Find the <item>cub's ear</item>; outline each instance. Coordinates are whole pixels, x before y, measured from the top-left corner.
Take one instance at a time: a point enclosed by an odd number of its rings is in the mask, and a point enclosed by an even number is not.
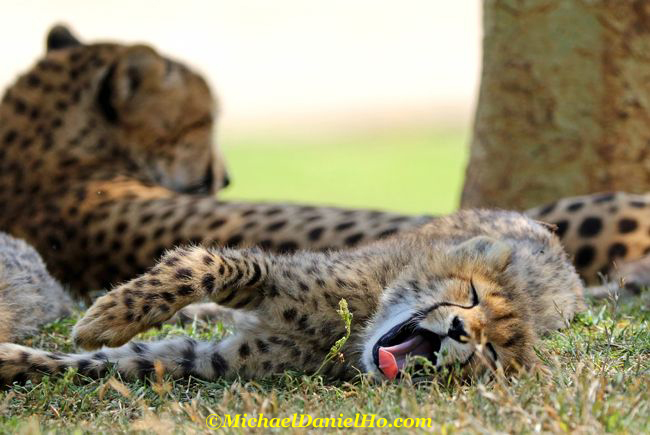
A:
[[[137,104],[139,94],[145,96],[150,95],[162,86],[165,78],[166,62],[153,48],[145,45],[135,45],[126,49],[108,70],[100,86],[97,100],[101,110],[109,121],[116,122],[120,113]]]
[[[71,32],[68,28],[62,25],[56,25],[49,31],[46,40],[46,48],[47,52],[64,48],[81,45],[81,43]]]
[[[479,266],[484,265],[488,270],[499,271],[504,270],[510,262],[512,254],[512,249],[508,244],[486,236],[476,236],[462,243],[454,248],[451,253],[453,257],[463,263]]]

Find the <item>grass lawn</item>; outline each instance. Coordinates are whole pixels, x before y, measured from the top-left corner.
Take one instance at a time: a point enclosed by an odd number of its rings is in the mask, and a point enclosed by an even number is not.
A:
[[[538,351],[543,369],[508,380],[481,378],[467,384],[458,384],[452,377],[415,385],[409,381],[372,385],[363,379],[353,383],[325,383],[320,377],[291,373],[260,381],[205,382],[194,379],[123,383],[111,376],[75,386],[68,378],[55,378],[36,385],[16,386],[11,391],[0,392],[0,433],[15,432],[36,433],[40,430],[78,430],[92,432],[142,430],[160,433],[206,431],[205,420],[209,414],[242,414],[284,418],[295,414],[309,414],[313,417],[353,417],[357,414],[373,414],[390,422],[395,418],[431,417],[432,431],[439,433],[490,432],[558,432],[597,433],[605,431],[635,434],[650,432],[650,299],[647,294],[619,304],[611,300],[594,304],[567,329],[553,334],[541,342]],[[49,326],[43,333],[29,340],[26,344],[62,351],[72,350],[68,336],[75,319],[68,319]],[[145,334],[146,339],[186,333],[198,339],[221,338],[224,329],[200,325],[188,326],[184,329],[167,325],[162,330]],[[231,433],[248,432],[241,429],[230,429]]]
[[[73,373],[0,392],[0,433],[79,430],[83,432],[140,431],[163,433],[207,431],[204,421],[209,414],[243,414],[285,418],[295,413],[321,417],[353,417],[357,414],[373,414],[390,422],[395,418],[431,418],[433,433],[493,432],[558,432],[597,433],[604,432],[650,433],[650,291],[627,301],[610,300],[593,303],[569,328],[546,337],[537,348],[542,368],[508,380],[486,376],[461,385],[450,376],[415,385],[409,380],[372,385],[363,378],[353,383],[325,383],[320,377],[291,372],[266,380],[207,383],[196,379],[124,382],[113,376],[78,384],[70,381]],[[226,147],[235,184],[223,197],[235,198],[294,201],[389,209],[417,213],[437,213],[453,211],[458,200],[466,155],[463,147],[467,138],[459,132],[412,131],[378,135],[360,135],[341,139],[303,143],[288,141],[241,140]],[[25,344],[57,351],[72,351],[69,332],[78,316],[49,325],[41,334],[26,340]],[[184,328],[167,325],[161,330],[145,333],[144,340],[186,333],[198,339],[218,339],[228,332],[227,328],[195,324]],[[229,429],[229,433],[244,433],[251,429]]]
[[[274,200],[381,209],[413,213],[447,213],[456,209],[459,201],[467,155],[468,134],[461,130],[443,131],[423,128],[417,129],[361,133],[322,138],[291,137],[268,140],[258,137],[224,139],[224,150],[233,180],[233,185],[222,193],[222,199]]]

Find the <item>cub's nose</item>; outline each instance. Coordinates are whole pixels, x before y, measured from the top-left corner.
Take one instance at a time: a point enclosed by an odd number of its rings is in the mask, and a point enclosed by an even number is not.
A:
[[[222,182],[222,188],[226,188],[227,187],[231,184],[231,180],[229,174],[227,173],[225,173]]]

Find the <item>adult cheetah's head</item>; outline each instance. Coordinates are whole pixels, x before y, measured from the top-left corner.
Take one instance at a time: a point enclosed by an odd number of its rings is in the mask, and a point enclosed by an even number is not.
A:
[[[56,26],[47,35],[47,55],[10,90],[9,100],[23,98],[28,107],[34,106],[40,110],[36,122],[48,123],[50,117],[58,117],[58,129],[44,132],[54,140],[53,152],[70,154],[72,148],[83,164],[126,170],[126,175],[139,177],[145,181],[185,193],[206,193],[215,191],[228,183],[224,163],[215,145],[213,130],[216,113],[216,103],[205,80],[184,65],[162,56],[148,45],[129,45],[101,43],[89,44],[81,43],[66,27]]]
[[[428,365],[417,361],[416,356],[425,357],[434,368],[457,367],[464,374],[479,373],[490,367],[503,366],[506,370],[530,365],[534,359],[532,347],[536,337],[528,315],[529,310],[519,292],[507,278],[512,252],[509,245],[484,236],[478,236],[450,249],[432,253],[430,257],[424,256],[412,273],[407,270],[402,279],[385,294],[375,321],[367,330],[362,360],[367,372],[394,380],[406,366],[425,370]]]

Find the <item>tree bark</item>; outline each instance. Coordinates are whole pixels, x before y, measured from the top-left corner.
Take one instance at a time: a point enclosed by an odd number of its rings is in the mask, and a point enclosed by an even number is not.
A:
[[[523,209],[562,197],[599,191],[622,190],[632,192],[650,191],[650,1],[612,0],[484,0],[483,68],[469,161],[461,203],[461,207],[497,207]]]

